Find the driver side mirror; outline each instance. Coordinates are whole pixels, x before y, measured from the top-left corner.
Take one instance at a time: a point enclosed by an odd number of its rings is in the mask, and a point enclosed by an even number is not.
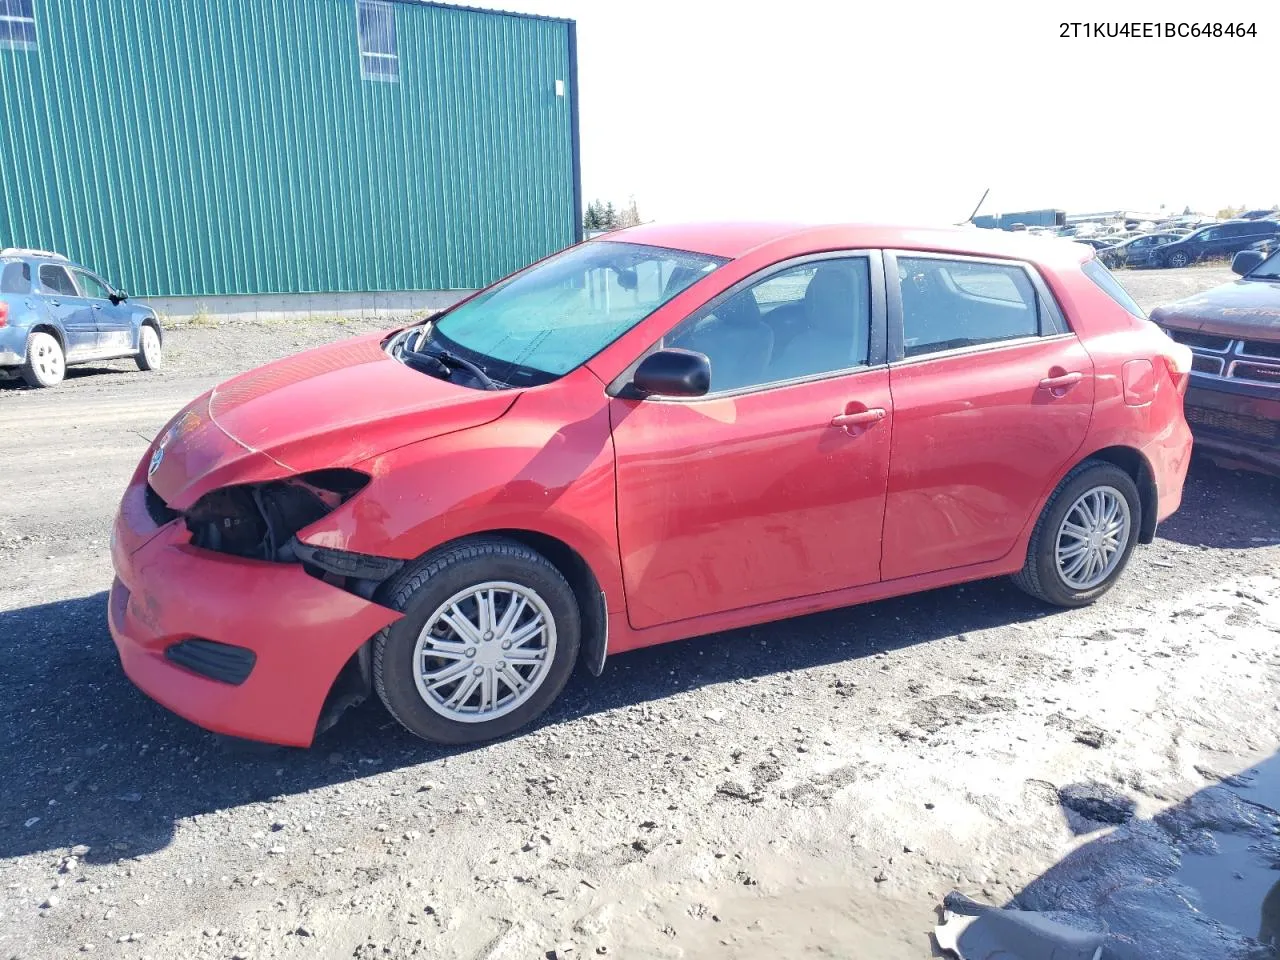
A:
[[[636,370],[631,383],[632,393],[641,396],[694,397],[705,395],[709,391],[711,379],[711,367],[709,358],[704,354],[680,348],[667,348],[651,354],[642,361]]]
[[[1232,271],[1238,275],[1243,276],[1249,273],[1262,263],[1265,257],[1260,251],[1250,250],[1243,250],[1234,255],[1231,266]]]
[[[111,295],[110,299],[113,304],[117,306],[119,305],[128,299],[128,294],[123,291],[116,291]]]

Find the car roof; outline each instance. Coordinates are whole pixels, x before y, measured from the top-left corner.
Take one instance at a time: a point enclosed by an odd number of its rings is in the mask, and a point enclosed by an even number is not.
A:
[[[757,221],[710,221],[678,223],[650,223],[601,235],[589,242],[630,242],[673,248],[733,259],[737,259],[768,246],[781,245],[797,249],[806,248],[814,252],[833,249],[891,248],[1020,259],[1035,263],[1061,262],[1066,257],[1078,263],[1090,257],[1090,246],[1065,238],[974,227],[918,226],[864,223],[837,223],[833,224]]]
[[[72,262],[65,255],[52,251],[30,248],[9,247],[0,250],[0,257],[20,257],[36,259],[42,259],[64,263]]]

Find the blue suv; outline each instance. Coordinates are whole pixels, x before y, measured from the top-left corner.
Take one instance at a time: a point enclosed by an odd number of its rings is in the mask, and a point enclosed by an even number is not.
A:
[[[22,377],[31,387],[50,387],[62,382],[67,365],[132,357],[143,371],[153,370],[161,364],[163,333],[155,312],[146,306],[129,304],[127,294],[116,290],[92,272],[53,252],[11,248],[0,250],[0,378]]]

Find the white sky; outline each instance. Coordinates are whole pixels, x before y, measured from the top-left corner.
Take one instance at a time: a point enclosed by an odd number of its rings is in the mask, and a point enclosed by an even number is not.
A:
[[[1272,0],[990,2],[797,0],[766,4],[758,0],[481,0],[481,5],[574,18],[578,25],[584,203],[595,197],[622,202],[633,193],[644,219],[775,218],[956,222],[968,216],[985,188],[992,187],[983,214],[1058,206],[1070,212],[1125,209],[1215,212],[1229,203],[1260,207],[1280,203],[1280,125],[1275,96],[1280,76],[1280,4]],[[1060,39],[1061,20],[1221,21],[1256,22],[1257,37],[1209,39]]]

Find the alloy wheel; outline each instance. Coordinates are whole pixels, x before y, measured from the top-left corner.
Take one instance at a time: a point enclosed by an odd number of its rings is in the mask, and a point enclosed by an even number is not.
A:
[[[1087,491],[1078,498],[1067,511],[1058,530],[1055,553],[1059,574],[1065,584],[1073,590],[1086,591],[1099,586],[1113,573],[1121,561],[1131,532],[1132,520],[1129,504],[1123,494],[1113,486],[1100,486]]]
[[[460,590],[439,606],[427,620],[414,651],[414,677],[419,695],[432,710],[449,720],[467,723],[482,723],[506,715],[527,702],[544,682],[556,653],[556,623],[547,604],[537,592],[514,582],[490,581]]]

